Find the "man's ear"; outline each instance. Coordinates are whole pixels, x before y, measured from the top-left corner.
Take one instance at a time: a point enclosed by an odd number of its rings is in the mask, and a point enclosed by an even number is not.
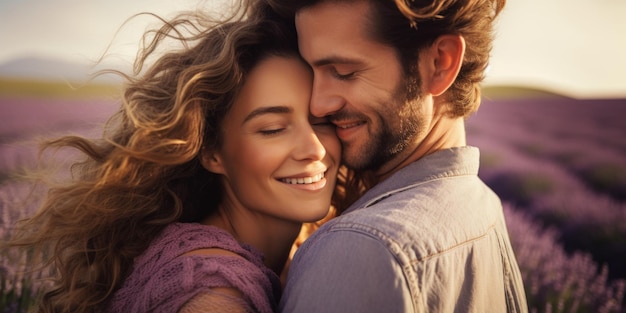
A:
[[[201,163],[204,168],[210,172],[217,174],[225,174],[226,172],[223,164],[221,155],[215,150],[217,149],[202,148],[200,158]]]
[[[432,45],[420,56],[420,61],[426,62],[420,64],[420,70],[422,74],[423,84],[423,91],[434,96],[438,96],[444,93],[455,81],[459,72],[463,61],[465,50],[465,40],[459,35],[453,35],[452,34],[439,36]]]

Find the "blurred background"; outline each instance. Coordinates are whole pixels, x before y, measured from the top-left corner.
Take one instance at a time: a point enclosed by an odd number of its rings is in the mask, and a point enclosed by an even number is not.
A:
[[[484,86],[483,102],[479,111],[467,120],[468,143],[481,149],[481,177],[502,199],[512,242],[523,274],[530,308],[535,312],[625,312],[624,291],[626,284],[626,198],[626,71],[626,0],[509,0],[498,22],[492,59]],[[24,197],[36,197],[18,175],[23,168],[34,165],[37,139],[69,133],[98,136],[101,123],[119,107],[120,80],[105,76],[83,86],[88,74],[100,68],[114,68],[129,72],[144,30],[160,23],[155,17],[142,16],[128,20],[134,13],[149,12],[168,18],[183,10],[221,10],[229,5],[229,1],[172,0],[94,1],[64,0],[0,0],[0,238],[7,238],[15,221],[33,212],[33,207],[23,205]],[[32,303],[37,286],[32,277],[21,274],[21,262],[26,256],[0,251],[0,312],[20,312]]]
[[[626,97],[626,23],[626,0],[509,0],[497,26],[497,35],[492,60],[486,83],[490,85],[506,84],[543,88],[563,93],[578,98]],[[121,27],[125,20],[134,14],[145,11],[155,13],[166,17],[171,16],[178,10],[213,9],[228,5],[228,0],[146,0],[124,1],[120,0],[100,1],[56,0],[0,0],[0,76],[44,74],[56,77],[73,78],[75,74],[69,68],[65,71],[50,71],[54,68],[52,64],[35,69],[27,63],[50,61],[67,62],[74,64],[89,64],[99,58],[111,43],[110,55],[107,61],[128,64],[134,57],[140,37],[145,28],[156,23],[156,19],[142,18],[136,19]]]

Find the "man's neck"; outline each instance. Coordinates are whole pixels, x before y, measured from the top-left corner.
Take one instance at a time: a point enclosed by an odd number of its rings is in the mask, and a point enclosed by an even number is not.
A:
[[[408,147],[401,153],[374,174],[375,180],[374,184],[381,182],[406,166],[420,159],[425,156],[438,151],[452,148],[466,146],[466,138],[464,120],[463,118],[451,118],[444,114],[438,114],[431,120],[430,127],[425,136],[420,138],[413,146]]]

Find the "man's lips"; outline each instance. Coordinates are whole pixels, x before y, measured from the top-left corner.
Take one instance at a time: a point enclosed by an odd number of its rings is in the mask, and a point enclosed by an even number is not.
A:
[[[333,122],[336,126],[336,133],[340,140],[345,141],[347,141],[349,138],[351,136],[361,128],[361,126],[367,124],[363,121],[350,121],[348,122]]]
[[[361,121],[355,121],[357,122],[343,123],[335,123],[336,127],[342,129],[347,129],[359,126],[365,123]]]

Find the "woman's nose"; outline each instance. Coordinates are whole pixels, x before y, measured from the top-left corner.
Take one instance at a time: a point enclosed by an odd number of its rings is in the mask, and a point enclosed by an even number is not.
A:
[[[296,159],[301,160],[322,160],[326,154],[326,150],[324,146],[317,135],[311,127],[308,127],[308,130],[304,131],[300,137],[296,140],[295,144],[294,155]]]

